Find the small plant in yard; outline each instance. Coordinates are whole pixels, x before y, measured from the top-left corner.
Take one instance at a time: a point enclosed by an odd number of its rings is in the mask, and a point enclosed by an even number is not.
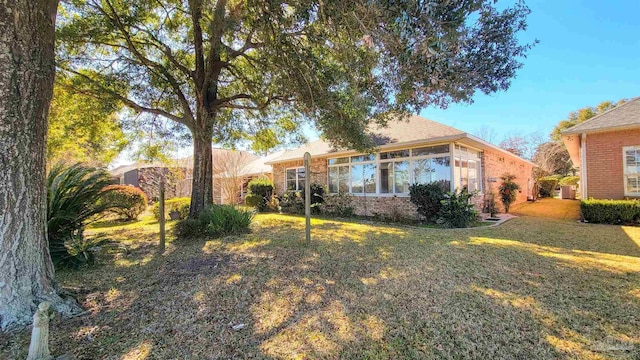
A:
[[[90,257],[85,250],[94,247],[85,241],[83,235],[83,229],[90,221],[95,220],[97,215],[111,209],[112,205],[103,200],[112,190],[107,187],[112,180],[106,171],[80,164],[76,164],[69,166],[60,163],[53,166],[47,176],[47,225],[49,249],[53,261],[56,266],[76,266],[82,263],[87,263],[82,258]]]
[[[168,221],[172,218],[170,214],[175,213],[179,219],[187,219],[189,212],[190,198],[186,197],[176,198],[169,199],[165,201],[165,217]],[[159,203],[157,202],[152,206],[151,211],[155,219],[159,220]]]
[[[353,205],[353,196],[347,193],[340,193],[336,194],[332,194],[324,197],[324,202],[321,206],[322,212],[329,215],[340,217],[350,217],[354,215],[355,211]]]
[[[438,214],[438,218],[437,223],[450,228],[460,228],[469,227],[470,224],[475,221],[477,217],[477,213],[473,204],[469,201],[473,194],[468,192],[466,188],[461,189],[463,190],[445,194],[445,199],[440,202],[442,206]]]
[[[516,177],[510,174],[504,174],[501,178],[502,182],[500,186],[499,191],[500,199],[503,204],[505,209],[505,213],[509,212],[510,205],[516,200],[518,191],[520,190],[520,186],[513,181]]]
[[[417,212],[425,218],[428,222],[432,222],[436,220],[442,206],[441,202],[445,199],[445,195],[448,190],[443,187],[444,182],[439,182],[438,181],[425,184],[414,184],[409,187],[410,201],[417,206]]]
[[[103,201],[111,206],[110,212],[117,214],[121,218],[125,220],[136,220],[141,213],[147,208],[147,197],[143,191],[136,187],[125,185],[112,185],[105,188],[105,193],[103,196]]]
[[[176,234],[179,239],[206,237],[215,237],[249,232],[250,225],[253,219],[253,212],[237,208],[231,205],[216,205],[215,204],[206,208],[199,217],[198,219],[193,219],[187,218],[178,222],[175,228]]]
[[[304,214],[304,199],[302,196],[302,192],[293,190],[289,190],[284,193],[279,199],[279,208],[282,213],[297,214]]]
[[[248,184],[248,193],[245,198],[245,203],[247,206],[254,207],[261,212],[265,211],[269,208],[268,205],[272,196],[274,187],[273,182],[269,179],[265,177],[262,177],[251,180]]]
[[[483,212],[491,214],[490,215],[490,217],[495,217],[498,212],[499,212],[495,199],[495,195],[492,191],[488,194],[488,198],[485,201]]]

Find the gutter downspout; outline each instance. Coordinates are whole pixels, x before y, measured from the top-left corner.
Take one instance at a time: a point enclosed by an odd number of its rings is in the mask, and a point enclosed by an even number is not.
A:
[[[580,137],[581,140],[580,147],[581,165],[580,163],[581,181],[581,196],[582,200],[586,200],[588,198],[587,185],[587,173],[586,150],[586,139],[587,133],[582,133]]]

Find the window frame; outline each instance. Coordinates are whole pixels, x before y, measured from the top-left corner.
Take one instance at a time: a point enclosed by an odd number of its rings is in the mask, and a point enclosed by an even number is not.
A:
[[[624,146],[622,149],[623,164],[622,162],[623,170],[623,180],[622,178],[624,189],[624,195],[632,197],[640,197],[640,191],[636,193],[630,192],[628,188],[628,181],[629,177],[634,177],[637,179],[636,181],[640,182],[640,171],[634,172],[630,172],[632,173],[627,172],[627,151],[632,150],[637,151],[635,152],[640,152],[640,145],[634,145],[632,146]]]
[[[414,167],[414,161],[429,159],[441,158],[445,157],[449,159],[449,167],[453,170],[455,158],[451,150],[453,147],[451,142],[446,143],[424,144],[391,149],[386,149],[376,152],[371,160],[363,161],[353,161],[354,157],[366,156],[369,154],[351,154],[327,158],[327,186],[329,189],[331,182],[331,168],[347,167],[348,176],[348,193],[357,196],[377,196],[381,197],[392,196],[400,196],[405,197],[409,196],[409,192],[396,192],[395,163],[400,162],[407,162],[408,166],[408,181],[409,185],[415,184]],[[354,193],[353,188],[352,167],[359,165],[365,165],[370,164],[375,165],[375,174],[376,188],[375,193],[366,192],[365,187],[363,183],[363,192]],[[392,166],[392,177],[393,183],[389,193],[381,193],[381,185],[382,181],[381,170],[382,163],[394,163]],[[415,156],[413,154],[414,150],[432,147],[438,147],[447,145],[448,151],[440,153],[433,153]],[[390,152],[399,152],[401,151],[408,151],[409,156],[393,158],[382,159],[380,154]],[[329,191],[330,194],[338,194],[340,186],[338,181],[338,192],[333,192]],[[455,179],[451,178],[447,180],[454,185]],[[346,159],[339,162],[338,159]],[[482,161],[481,156],[479,161]],[[482,178],[479,182],[482,183]]]
[[[285,168],[284,177],[284,192],[291,191],[301,191],[305,189],[299,188],[300,177],[299,176],[299,171],[300,169],[305,170],[304,166],[298,166],[296,167],[289,167]],[[296,184],[296,189],[291,189],[291,190],[288,188],[288,184],[289,180],[287,176],[287,172],[290,170],[295,170],[296,178],[295,180]],[[305,174],[304,180],[307,181],[308,177],[306,173]]]

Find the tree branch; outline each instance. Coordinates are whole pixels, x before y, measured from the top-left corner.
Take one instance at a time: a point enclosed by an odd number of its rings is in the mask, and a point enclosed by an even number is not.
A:
[[[180,103],[185,115],[189,115],[193,119],[193,113],[189,104],[176,78],[172,75],[169,72],[165,67],[149,59],[145,56],[137,49],[133,40],[132,39],[130,34],[122,22],[114,8],[110,0],[105,0],[110,9],[112,17],[98,5],[100,11],[116,25],[122,34],[128,46],[128,50],[145,66],[157,69],[171,85]]]
[[[192,129],[192,121],[185,116],[181,117],[174,115],[162,109],[143,106],[111,89],[107,88],[97,81],[88,76],[87,75],[72,69],[62,67],[63,70],[79,76],[88,82],[93,86],[99,89],[101,93],[108,93],[111,97],[121,101],[128,107],[136,111],[149,113],[162,116],[182,124]],[[82,90],[78,88],[68,87],[72,90],[87,93],[86,90]],[[91,92],[96,94],[98,92]]]

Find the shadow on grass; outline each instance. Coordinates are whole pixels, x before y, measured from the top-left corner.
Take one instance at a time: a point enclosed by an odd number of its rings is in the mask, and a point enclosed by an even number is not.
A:
[[[133,248],[127,255],[103,255],[99,267],[80,272],[61,274],[64,285],[77,284],[80,303],[93,312],[87,317],[53,323],[52,347],[56,353],[73,352],[77,358],[315,358],[564,358],[635,357],[640,343],[640,266],[635,239],[620,229],[522,218],[495,228],[442,231],[314,219],[311,245],[303,246],[304,222],[302,218],[262,214],[251,234],[183,243],[170,242],[165,255],[155,255],[156,234],[143,229],[120,230],[112,235]],[[18,357],[14,351],[0,349],[0,357]],[[603,350],[609,344],[627,351]]]

